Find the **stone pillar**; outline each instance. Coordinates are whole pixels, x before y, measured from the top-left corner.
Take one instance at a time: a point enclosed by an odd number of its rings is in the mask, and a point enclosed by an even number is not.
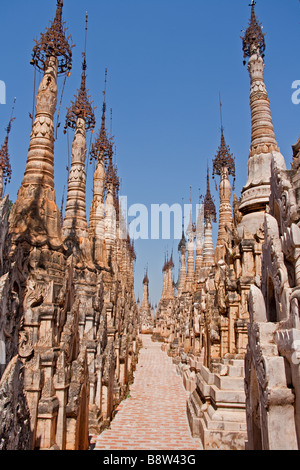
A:
[[[65,355],[63,351],[58,361],[56,373],[54,377],[54,383],[55,393],[58,400],[59,405],[57,418],[57,422],[56,443],[60,450],[66,450],[66,407],[68,399],[68,395],[67,395],[69,384],[66,371],[66,366]]]

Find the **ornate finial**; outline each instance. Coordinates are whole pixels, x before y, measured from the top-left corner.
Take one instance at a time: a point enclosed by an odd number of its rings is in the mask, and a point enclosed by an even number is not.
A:
[[[66,39],[65,35],[66,27],[64,30],[63,25],[62,16],[63,0],[57,0],[57,5],[56,14],[54,19],[44,33],[42,33],[39,41],[35,41],[36,45],[33,49],[33,53],[31,63],[44,72],[48,60],[50,56],[55,56],[58,61],[58,74],[62,74],[69,73],[72,67],[72,49],[74,46],[69,44],[70,36]]]
[[[213,161],[213,178],[217,175],[221,175],[223,167],[228,169],[228,174],[232,176],[235,181],[235,160],[233,156],[230,152],[230,150],[229,146],[227,146],[224,135],[223,133],[221,136],[221,143],[219,147],[218,152]]]
[[[74,129],[76,128],[77,119],[81,118],[85,120],[85,126],[86,130],[94,130],[96,122],[95,120],[94,109],[91,105],[94,103],[89,101],[88,91],[86,88],[86,71],[87,67],[86,58],[86,50],[87,30],[87,26],[88,16],[86,12],[85,42],[85,48],[83,54],[82,75],[81,82],[81,86],[78,91],[78,95],[74,103],[72,100],[72,106],[67,110],[66,123],[65,128],[70,127]]]
[[[180,242],[178,246],[178,251],[181,252],[181,251],[186,249],[186,240],[184,232],[184,226],[182,232],[182,237]]]
[[[144,286],[145,284],[149,284],[148,270],[148,266],[145,271],[145,275],[143,281]]]
[[[105,84],[103,93],[104,99],[104,104],[106,104],[106,100],[107,84],[107,76],[108,72],[106,67],[105,72]]]
[[[214,178],[216,174],[220,176],[224,167],[228,168],[228,173],[235,179],[235,161],[233,156],[230,152],[230,148],[226,144],[224,133],[221,97],[220,98],[220,105],[221,127],[221,143],[219,147],[218,152],[213,161],[213,172],[212,177]]]
[[[169,269],[173,269],[175,267],[173,259],[173,249],[171,255],[169,262]]]
[[[210,221],[216,222],[217,221],[216,214],[216,210],[215,206],[210,190],[209,172],[209,168],[207,168],[207,188],[206,195],[204,199],[204,217],[207,222]]]
[[[107,69],[105,69],[105,84],[103,94],[103,99],[102,118],[101,127],[97,137],[92,147],[90,154],[90,161],[97,160],[102,157],[107,164],[109,160],[109,156],[112,154],[113,144],[113,137],[108,137],[106,127],[106,98],[107,76]]]
[[[223,124],[222,106],[223,106],[221,100],[221,95],[219,92],[219,99],[220,109],[220,113],[221,129],[221,133],[223,136],[224,131]]]
[[[256,2],[252,0],[250,5],[251,7],[251,17],[249,25],[245,33],[245,36],[240,38],[243,40],[243,44],[244,58],[249,57],[256,51],[259,51],[263,59],[266,46],[265,45],[265,35],[262,31],[262,26],[257,20],[255,12],[255,8]],[[244,65],[246,62],[244,59]]]
[[[6,129],[6,135],[4,143],[1,149],[0,150],[0,166],[2,169],[2,173],[5,185],[10,182],[11,178],[12,171],[11,168],[9,155],[8,150],[8,143],[9,135],[11,131],[12,123],[15,119],[13,116],[15,107],[16,99],[15,97],[12,109],[11,117],[8,125]]]
[[[88,13],[86,10],[86,19],[85,34],[85,43],[84,54],[86,57],[87,47],[87,40],[88,24]]]

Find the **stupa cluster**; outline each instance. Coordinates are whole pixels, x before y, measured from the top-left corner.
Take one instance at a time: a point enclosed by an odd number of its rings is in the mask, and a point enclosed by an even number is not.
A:
[[[76,450],[89,449],[89,435],[99,433],[108,426],[120,401],[126,397],[137,361],[140,344],[138,337],[138,310],[135,300],[133,279],[135,255],[133,244],[123,226],[118,203],[119,180],[116,167],[113,162],[113,142],[106,130],[106,103],[104,98],[102,122],[91,152],[95,165],[92,203],[88,222],[86,212],[86,182],[87,134],[96,128],[96,119],[86,86],[86,49],[83,54],[82,72],[80,88],[66,114],[66,128],[74,132],[65,212],[57,208],[54,181],[54,146],[55,136],[54,119],[58,98],[58,76],[68,76],[72,67],[72,49],[62,20],[63,0],[58,0],[55,18],[34,46],[31,64],[43,73],[36,99],[36,106],[25,173],[15,204],[10,208],[8,195],[2,197],[3,182],[11,176],[8,151],[8,139],[13,119],[9,123],[6,140],[0,152],[1,184],[0,219],[1,223],[0,266],[0,449],[13,450],[47,449]]]
[[[287,169],[284,157],[280,152],[274,132],[269,100],[264,79],[265,36],[256,16],[255,1],[251,1],[251,21],[243,37],[244,64],[248,62],[252,131],[246,183],[239,198],[235,194],[232,201],[232,182],[235,178],[235,161],[225,140],[223,127],[221,133],[221,144],[212,163],[214,178],[218,178],[220,203],[218,214],[211,194],[209,173],[207,180],[207,189],[202,212],[198,213],[196,225],[191,222],[179,245],[181,266],[176,295],[174,290],[172,258],[165,263],[163,292],[155,319],[153,339],[163,342],[162,347],[172,358],[189,394],[187,412],[192,435],[201,439],[204,449],[244,449],[267,450],[298,449],[300,440],[300,383],[299,379],[300,345],[299,301],[300,297],[300,231],[299,193],[300,139],[293,147],[293,161],[291,169]],[[212,225],[219,219],[217,244],[213,248]]]

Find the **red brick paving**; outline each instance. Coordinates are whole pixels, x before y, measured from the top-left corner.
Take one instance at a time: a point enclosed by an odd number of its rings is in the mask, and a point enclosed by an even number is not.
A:
[[[161,351],[161,344],[152,342],[150,336],[142,335],[143,348],[140,352],[139,362],[135,374],[135,381],[130,390],[130,397],[120,405],[119,410],[110,427],[99,436],[94,436],[95,450],[202,450],[201,441],[192,438],[187,420],[186,409],[187,394],[183,386],[181,377],[177,375],[171,358]]]

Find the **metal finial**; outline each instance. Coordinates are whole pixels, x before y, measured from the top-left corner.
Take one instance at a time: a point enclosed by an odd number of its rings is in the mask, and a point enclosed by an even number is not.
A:
[[[85,52],[86,54],[87,46],[87,40],[88,24],[88,13],[86,10],[86,20],[85,35]]]
[[[204,201],[204,216],[206,221],[211,221],[216,222],[216,210],[212,195],[211,194],[210,189],[209,170],[209,166],[207,166],[207,188],[206,195]]]
[[[88,91],[86,87],[86,71],[87,67],[86,56],[87,34],[87,30],[88,16],[86,11],[85,38],[84,52],[82,54],[83,58],[82,71],[81,81],[81,85],[76,98],[75,102],[72,102],[72,105],[67,111],[65,130],[68,126],[75,130],[79,116],[84,119],[85,123],[85,127],[86,131],[91,130],[93,134],[96,122],[94,112],[95,108],[92,107],[93,101],[90,101],[90,96],[88,96]]]
[[[104,103],[106,103],[106,99],[107,85],[107,67],[105,70],[105,84],[103,94],[104,99]]]
[[[222,107],[223,106],[221,100],[221,95],[219,92],[219,98],[220,110],[220,114],[221,130],[221,134],[225,133],[224,132],[223,122]]]
[[[72,66],[72,48],[75,46],[69,44],[70,36],[66,37],[65,33],[67,29],[63,27],[62,14],[63,4],[63,0],[57,0],[57,5],[56,14],[54,19],[44,33],[42,33],[39,41],[35,41],[35,45],[33,49],[31,64],[38,68],[39,70],[44,71],[50,56],[55,56],[58,61],[58,74],[70,73]]]
[[[252,56],[255,51],[259,52],[262,58],[264,58],[264,53],[266,48],[265,41],[265,35],[262,31],[262,25],[258,21],[256,17],[255,10],[256,1],[252,0],[249,5],[251,8],[251,16],[250,20],[249,25],[243,37],[241,37],[243,43],[244,61],[244,65],[246,65],[246,58]]]
[[[113,140],[112,136],[108,137],[106,127],[106,99],[107,77],[107,69],[105,69],[105,80],[103,96],[102,121],[98,136],[93,146],[91,153],[91,160],[97,160],[99,157],[104,158],[105,163],[109,163],[112,158],[113,148]]]
[[[227,167],[230,176],[231,174],[235,180],[235,160],[231,152],[229,147],[226,143],[224,133],[223,121],[222,108],[221,96],[219,94],[220,104],[221,128],[221,142],[216,155],[213,161],[213,171],[212,176],[214,180],[215,175],[221,175],[223,167]]]
[[[11,117],[9,123],[6,129],[6,135],[4,143],[0,149],[0,166],[2,170],[2,177],[4,180],[5,185],[10,182],[12,173],[9,154],[8,149],[8,141],[11,130],[12,122],[16,119],[13,117],[14,113],[15,105],[16,101],[15,97],[13,103]]]

